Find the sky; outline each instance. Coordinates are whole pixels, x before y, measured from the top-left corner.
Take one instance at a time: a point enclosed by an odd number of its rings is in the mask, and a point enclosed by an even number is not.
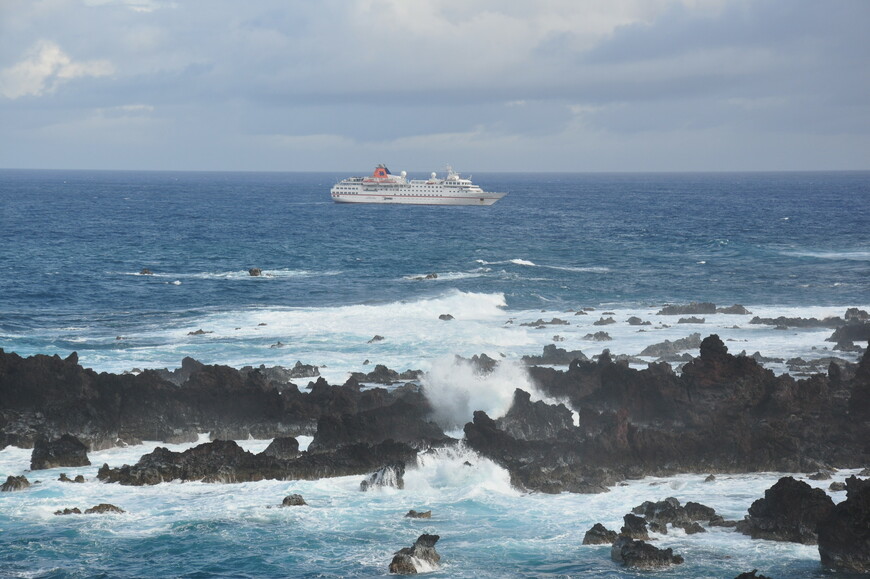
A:
[[[462,171],[676,171],[869,170],[870,159],[870,0],[268,0],[0,0],[0,168],[288,171],[369,171],[376,163],[386,163],[395,171],[440,171],[448,163]]]

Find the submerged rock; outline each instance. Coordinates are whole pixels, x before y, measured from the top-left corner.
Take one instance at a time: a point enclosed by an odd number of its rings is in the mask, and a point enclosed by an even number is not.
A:
[[[757,569],[754,569],[750,572],[746,572],[742,573],[735,577],[735,579],[772,579],[764,575],[757,575]]]
[[[436,535],[422,534],[411,547],[403,548],[396,552],[389,566],[389,572],[399,574],[413,574],[435,570],[438,566],[441,558],[434,547],[441,536]]]
[[[412,509],[408,511],[408,513],[404,516],[407,518],[429,519],[433,515],[431,510],[423,512],[420,512]]]

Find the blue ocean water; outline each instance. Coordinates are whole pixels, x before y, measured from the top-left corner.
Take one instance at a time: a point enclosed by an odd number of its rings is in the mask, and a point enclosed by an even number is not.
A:
[[[114,373],[152,367],[177,367],[184,356],[233,366],[312,363],[334,384],[371,363],[430,371],[428,387],[461,426],[474,409],[503,412],[515,387],[527,385],[520,369],[509,366],[487,382],[467,372],[451,358],[484,352],[510,362],[556,341],[564,348],[636,354],[649,344],[696,333],[719,333],[731,349],[782,357],[831,355],[825,340],[831,331],[806,329],[784,332],[748,323],[751,316],[709,315],[702,324],[682,324],[655,314],[663,304],[711,301],[720,305],[744,304],[756,315],[827,316],[870,305],[870,173],[632,174],[474,174],[476,184],[509,194],[492,207],[348,206],[331,203],[328,190],[344,173],[200,173],[1,170],[0,175],[0,348],[24,355],[78,352],[82,365]],[[0,575],[36,577],[266,577],[383,575],[393,551],[408,545],[422,532],[439,533],[444,564],[437,577],[633,577],[610,562],[606,549],[581,547],[582,534],[597,521],[616,528],[633,505],[670,496],[707,503],[735,519],[778,478],[772,473],[724,478],[714,489],[699,475],[637,481],[604,495],[522,495],[511,489],[501,468],[470,454],[429,457],[406,478],[406,490],[361,494],[356,477],[314,482],[267,482],[244,485],[166,484],[142,490],[95,483],[97,465],[132,463],[154,444],[92,455],[93,468],[66,471],[87,476],[87,485],[57,484],[58,471],[28,473],[29,451],[11,448],[0,451],[0,475],[21,474],[44,481],[27,492],[0,494]],[[776,577],[822,576],[814,548],[754,541],[723,529],[699,537],[674,534],[660,541],[686,556],[687,564],[667,573],[674,577],[730,577],[753,568]],[[54,510],[102,502],[119,504],[128,514],[99,518],[54,517]],[[269,508],[291,492],[301,492],[313,507],[297,511]],[[596,319],[614,316],[606,344],[590,339]],[[421,524],[401,518],[409,508],[435,511],[432,521]],[[522,324],[555,316],[571,322],[542,330]],[[654,322],[642,332],[624,322],[632,314]],[[263,269],[261,278],[247,274],[252,266]]]

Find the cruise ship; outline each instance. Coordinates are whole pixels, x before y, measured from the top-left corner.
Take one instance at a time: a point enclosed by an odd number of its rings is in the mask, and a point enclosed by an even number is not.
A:
[[[419,205],[492,205],[507,193],[487,193],[469,179],[464,179],[450,167],[447,167],[447,177],[440,180],[434,171],[428,180],[408,180],[406,172],[402,171],[399,176],[393,175],[385,165],[379,164],[370,177],[351,177],[342,180],[331,189],[331,198],[338,203],[414,204]]]

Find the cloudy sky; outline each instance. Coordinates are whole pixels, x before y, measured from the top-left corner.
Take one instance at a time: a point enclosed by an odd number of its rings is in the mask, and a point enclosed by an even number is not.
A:
[[[441,170],[447,162],[464,171],[638,171],[870,169],[870,0],[250,0],[0,0],[0,167],[19,168],[363,171],[380,162],[411,171]]]

